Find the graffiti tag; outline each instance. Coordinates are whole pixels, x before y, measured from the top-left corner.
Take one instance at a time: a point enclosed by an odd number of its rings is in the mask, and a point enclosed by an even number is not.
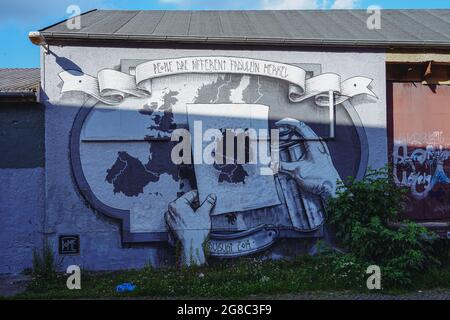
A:
[[[407,143],[400,141],[396,141],[394,145],[393,156],[393,171],[395,182],[399,185],[411,188],[411,194],[415,199],[420,200],[426,198],[434,187],[440,184],[449,184],[450,180],[447,175],[444,164],[449,158],[450,154],[450,150],[446,150],[442,145],[429,144],[422,148],[409,148]]]

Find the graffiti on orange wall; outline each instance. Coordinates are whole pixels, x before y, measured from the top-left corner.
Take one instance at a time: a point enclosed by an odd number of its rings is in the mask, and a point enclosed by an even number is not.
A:
[[[411,143],[409,138],[405,141],[396,141],[394,145],[393,155],[394,171],[394,177],[398,185],[405,186],[411,189],[411,196],[418,200],[424,199],[430,196],[438,196],[443,195],[441,187],[450,183],[446,170],[447,161],[449,161],[450,151],[445,148],[439,140],[443,133],[437,131],[430,135],[431,140],[422,147],[408,147],[416,145],[416,141]]]
[[[393,83],[393,140],[392,159],[394,179],[399,186],[410,188],[410,200],[407,205],[405,217],[422,220],[443,219],[448,218],[450,211],[450,133],[448,126],[450,119],[449,101],[450,93],[449,87],[445,86],[432,87],[418,83]]]

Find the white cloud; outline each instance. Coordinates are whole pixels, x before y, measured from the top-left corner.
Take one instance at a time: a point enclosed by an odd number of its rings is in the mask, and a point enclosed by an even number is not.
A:
[[[356,7],[359,1],[357,0],[335,0],[332,6],[330,7],[333,9],[352,9]]]
[[[329,9],[327,8],[336,9],[351,9],[356,7],[359,1],[360,0],[297,0],[261,0],[261,6],[263,9],[276,10],[304,9]],[[331,3],[331,5],[328,4]]]
[[[262,9],[277,10],[302,9],[316,9],[320,6],[319,5],[317,0],[262,0]]]
[[[174,8],[186,10],[193,10],[191,9],[200,10],[239,10],[260,9],[262,8],[262,4],[264,0],[222,0],[218,1],[204,0],[157,0],[156,2],[160,5],[159,8],[164,10],[165,6],[169,8]],[[147,0],[140,0],[143,1],[149,1]]]

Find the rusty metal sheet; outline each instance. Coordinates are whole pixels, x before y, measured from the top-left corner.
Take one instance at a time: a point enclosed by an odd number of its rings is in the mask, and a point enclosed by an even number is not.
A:
[[[392,151],[391,157],[393,165],[393,171],[397,184],[409,188],[409,199],[404,217],[415,220],[450,220],[450,214],[450,86],[440,85],[430,86],[419,83],[391,83],[391,110],[390,147]]]

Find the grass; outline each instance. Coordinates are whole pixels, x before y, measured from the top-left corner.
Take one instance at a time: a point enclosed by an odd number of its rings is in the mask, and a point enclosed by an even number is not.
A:
[[[50,277],[34,277],[26,291],[15,298],[24,299],[50,299],[95,298],[140,297],[163,298],[207,298],[236,299],[245,298],[253,296],[271,296],[287,294],[298,294],[314,292],[334,292],[343,291],[357,293],[375,293],[366,289],[366,273],[360,268],[354,267],[351,262],[342,264],[342,259],[337,259],[335,255],[310,257],[306,256],[301,256],[289,261],[264,261],[249,258],[232,261],[215,262],[209,266],[186,269],[153,269],[149,267],[139,270],[131,270],[112,272],[92,272],[82,271],[81,280],[81,290],[67,290],[66,285],[67,274],[55,274]],[[410,286],[385,288],[376,292],[383,293],[397,294],[420,290],[441,289],[450,291],[450,265],[433,269],[415,276]],[[124,293],[115,293],[115,286],[125,282],[131,282],[138,286],[135,291]]]

